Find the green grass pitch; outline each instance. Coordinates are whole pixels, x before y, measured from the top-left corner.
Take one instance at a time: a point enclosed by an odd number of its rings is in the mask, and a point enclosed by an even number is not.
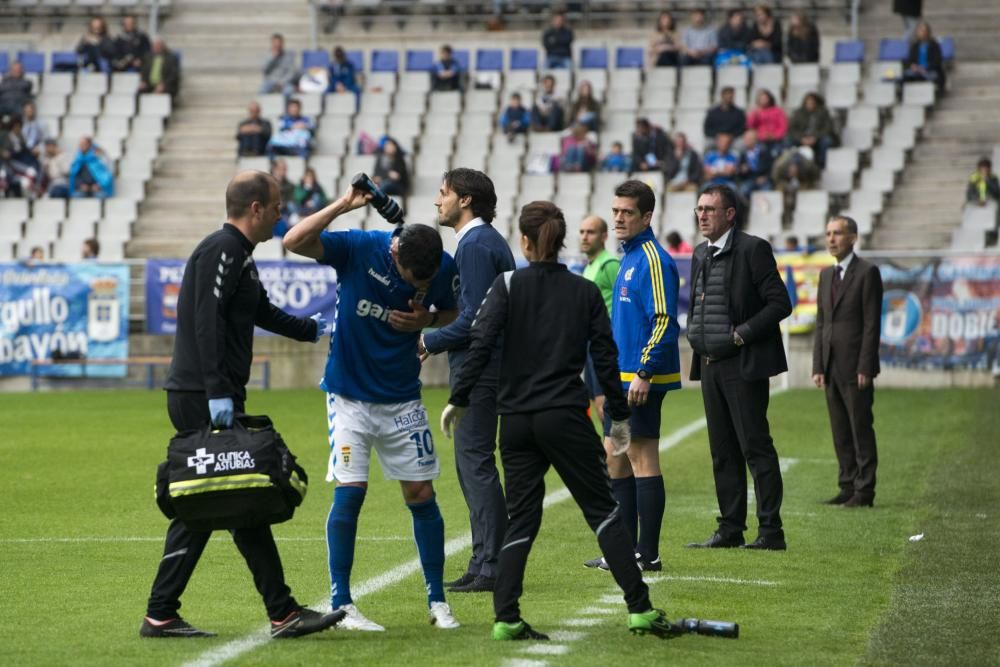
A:
[[[993,390],[878,390],[875,409],[880,458],[877,507],[850,511],[820,504],[836,492],[836,467],[822,392],[792,391],[772,397],[770,416],[774,438],[785,467],[784,517],[789,550],[785,553],[686,550],[683,544],[710,536],[716,511],[706,430],[696,427],[661,454],[668,496],[661,547],[665,571],[651,582],[653,601],[670,615],[739,621],[740,640],[687,636],[667,641],[627,634],[625,609],[608,574],[583,569],[581,561],[597,555],[596,542],[571,499],[550,505],[530,559],[522,604],[524,617],[541,631],[562,633],[548,646],[489,640],[493,609],[489,595],[450,595],[449,600],[463,628],[445,633],[427,625],[423,584],[418,571],[381,588],[371,582],[416,557],[409,519],[397,486],[375,473],[360,522],[353,583],[378,588],[357,601],[366,615],[389,628],[384,635],[333,631],[294,641],[267,642],[263,609],[244,563],[225,532],[215,534],[183,599],[182,613],[191,623],[220,633],[212,640],[139,640],[137,633],[167,524],[152,500],[152,480],[170,434],[163,392],[109,392],[0,395],[0,603],[0,665],[146,665],[219,664],[260,665],[588,665],[629,664],[716,665],[1000,665],[1000,558],[996,536],[1000,535],[1000,392]],[[269,414],[312,477],[308,496],[293,520],[275,528],[289,584],[302,604],[318,605],[328,597],[324,528],[333,486],[324,482],[326,454],[324,401],[319,391],[250,391],[249,411]],[[450,541],[468,532],[467,517],[454,471],[451,442],[435,431],[443,473],[436,486]],[[664,403],[664,437],[704,417],[698,391],[672,393]],[[446,579],[461,575],[470,551],[463,545],[446,562]],[[424,396],[435,425],[447,395],[431,389]],[[550,474],[548,493],[562,487]],[[756,537],[753,517],[747,539]]]

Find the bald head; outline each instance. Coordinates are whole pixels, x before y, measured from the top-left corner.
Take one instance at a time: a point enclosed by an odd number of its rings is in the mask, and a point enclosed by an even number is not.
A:
[[[580,250],[591,259],[595,258],[604,250],[608,234],[608,227],[606,221],[594,214],[583,219],[580,224]]]

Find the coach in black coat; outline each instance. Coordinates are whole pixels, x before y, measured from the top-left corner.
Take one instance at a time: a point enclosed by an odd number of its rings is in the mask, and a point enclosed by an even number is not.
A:
[[[778,458],[770,435],[767,414],[769,399],[769,378],[788,369],[778,323],[792,312],[788,292],[778,272],[771,245],[765,241],[735,229],[742,203],[734,191],[726,186],[710,186],[700,194],[696,211],[700,231],[708,240],[695,248],[692,264],[688,338],[694,352],[690,379],[701,381],[720,514],[717,532],[704,542],[687,545],[691,547],[722,548],[744,546],[747,506],[746,467],[750,469],[755,484],[759,537],[745,548],[776,550],[786,549],[780,514],[783,490]]]
[[[812,377],[815,384],[825,390],[835,449],[839,465],[839,493],[827,503],[849,507],[872,506],[875,493],[877,454],[872,408],[874,395],[873,381],[880,369],[878,356],[882,314],[883,286],[878,267],[854,254],[853,248],[857,239],[857,223],[846,215],[829,219],[826,228],[827,247],[838,263],[820,272]]]

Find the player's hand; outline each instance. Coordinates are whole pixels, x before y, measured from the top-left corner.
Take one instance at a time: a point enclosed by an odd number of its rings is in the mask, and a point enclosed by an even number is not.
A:
[[[645,405],[647,401],[650,387],[650,382],[641,378],[636,375],[633,379],[629,388],[627,397],[629,406],[633,407]]]
[[[419,332],[429,325],[433,318],[433,314],[425,306],[410,299],[409,304],[412,310],[411,312],[407,312],[395,310],[390,310],[388,321],[390,325],[395,329],[402,332]]]
[[[430,355],[426,348],[424,342],[424,338],[422,334],[418,340],[418,357],[421,363],[425,362]]]
[[[209,399],[209,412],[212,425],[219,428],[231,428],[233,423],[234,413],[234,405],[231,397]]]
[[[445,408],[442,413],[440,425],[442,431],[448,439],[452,438],[453,429],[464,415],[465,408],[455,406],[449,403]]]
[[[819,373],[820,374],[812,374],[812,380],[817,388],[823,388],[825,384],[825,378],[823,374]]]
[[[629,420],[623,420],[621,421],[612,421],[612,425],[608,436],[612,444],[613,451],[612,452],[613,456],[621,456],[627,452],[630,446],[631,433]]]
[[[341,202],[345,205],[345,212],[363,207],[371,201],[373,196],[369,193],[349,185],[347,189],[341,198]]]
[[[870,384],[870,379],[867,375],[859,373],[857,376],[857,382],[859,389],[863,390],[868,388]]]
[[[310,317],[310,319],[316,322],[316,336],[314,342],[318,342],[322,336],[329,334],[331,330],[329,325],[322,313],[318,312]]]

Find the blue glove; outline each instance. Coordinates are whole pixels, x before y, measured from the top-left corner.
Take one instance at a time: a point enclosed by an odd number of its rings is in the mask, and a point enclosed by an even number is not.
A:
[[[234,407],[232,397],[221,398],[209,399],[209,409],[212,426],[226,428],[232,427],[234,415]]]
[[[317,328],[315,342],[319,340],[322,336],[329,333],[328,323],[322,313],[318,312],[313,315],[309,318],[316,322]]]

